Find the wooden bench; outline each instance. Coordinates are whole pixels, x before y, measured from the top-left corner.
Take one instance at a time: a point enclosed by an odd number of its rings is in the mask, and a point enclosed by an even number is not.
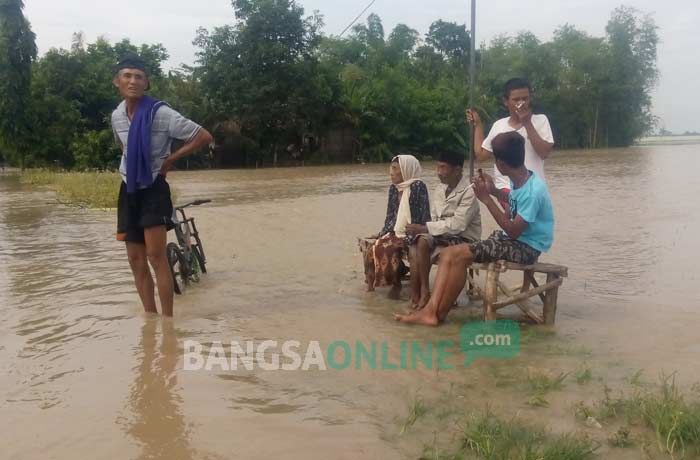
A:
[[[563,266],[544,263],[538,263],[531,265],[522,265],[504,261],[482,264],[474,263],[467,270],[467,294],[471,300],[482,300],[485,320],[495,320],[497,310],[515,304],[523,311],[528,318],[538,324],[554,325],[557,306],[558,288],[563,284],[563,278],[568,276],[568,268]],[[508,288],[500,278],[501,274],[510,271],[523,271],[523,284],[515,288]],[[357,238],[360,251],[363,255],[372,245],[375,240],[363,238]],[[537,295],[543,304],[542,315],[536,312],[529,299]],[[485,272],[484,287],[480,287],[475,277],[476,270]],[[535,279],[534,273],[542,273],[546,275],[546,282],[541,287]],[[506,297],[499,301],[499,289]]]
[[[493,263],[483,264],[473,264],[468,268],[467,279],[467,293],[471,300],[481,299],[483,303],[484,316],[486,320],[495,320],[497,310],[515,304],[523,311],[528,318],[539,324],[554,325],[557,306],[558,288],[563,284],[563,278],[568,276],[568,268],[563,266],[544,263],[538,263],[531,265],[521,265],[503,261]],[[523,271],[523,284],[515,288],[508,288],[500,278],[501,274],[510,271]],[[537,295],[543,304],[542,315],[535,311],[529,299]],[[475,278],[475,270],[485,271],[485,280],[482,288]],[[540,286],[535,278],[534,273],[541,273],[546,274],[546,283]],[[499,289],[506,297],[499,301]]]

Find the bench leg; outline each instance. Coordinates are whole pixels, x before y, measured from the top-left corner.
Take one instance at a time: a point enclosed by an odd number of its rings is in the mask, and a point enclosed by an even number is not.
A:
[[[544,321],[546,325],[554,325],[556,313],[558,292],[558,286],[548,290],[545,295],[543,313]],[[547,274],[547,283],[555,280],[560,277],[555,274]]]
[[[472,284],[471,279],[473,279],[474,275],[474,271],[472,268],[468,268],[467,271],[468,274],[467,279],[467,294],[470,299],[474,296],[475,292],[474,285]]]
[[[523,271],[523,283],[521,287],[520,292],[525,292],[529,290],[530,289],[531,281],[531,276],[534,275],[534,272],[530,270],[525,270],[527,271]]]
[[[485,321],[497,320],[496,312],[493,305],[497,302],[498,290],[498,283],[500,272],[496,268],[494,263],[488,265],[486,276],[483,304]]]

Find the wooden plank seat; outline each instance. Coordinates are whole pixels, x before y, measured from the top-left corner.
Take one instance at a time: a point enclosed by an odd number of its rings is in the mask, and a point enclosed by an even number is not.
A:
[[[545,263],[538,263],[530,265],[522,265],[504,261],[482,264],[473,264],[468,268],[467,279],[467,293],[472,300],[482,300],[485,320],[496,320],[496,311],[511,305],[517,305],[529,319],[538,324],[554,325],[557,307],[558,288],[563,284],[563,278],[568,276],[568,268],[564,266]],[[509,288],[500,280],[501,274],[509,271],[523,271],[523,284],[515,288]],[[541,316],[534,308],[529,299],[538,296],[543,305]],[[482,288],[475,278],[475,270],[485,271],[485,280]],[[540,286],[535,278],[535,273],[541,273],[546,275],[546,283]],[[506,296],[499,301],[499,290]]]
[[[489,320],[496,320],[496,311],[511,305],[517,305],[528,318],[538,324],[554,325],[557,307],[558,289],[563,283],[563,278],[568,277],[568,267],[547,263],[537,263],[530,265],[524,265],[503,261],[485,264],[475,263],[468,268],[466,288],[470,300],[483,300],[484,319]],[[503,283],[500,275],[508,271],[523,271],[523,283],[515,288],[510,288]],[[363,256],[376,240],[362,238],[358,238],[358,244]],[[542,315],[537,311],[530,300],[537,295],[542,303]],[[540,286],[535,278],[535,273],[541,273],[546,275],[546,283]],[[484,283],[481,287],[475,275],[480,271],[485,273]],[[499,291],[506,296],[499,300]]]

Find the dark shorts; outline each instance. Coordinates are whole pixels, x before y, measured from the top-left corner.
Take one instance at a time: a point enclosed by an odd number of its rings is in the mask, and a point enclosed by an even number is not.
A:
[[[474,261],[478,263],[483,263],[494,262],[502,260],[519,264],[528,265],[536,263],[539,256],[540,252],[526,244],[510,238],[501,229],[493,232],[489,238],[470,245],[474,256]]]
[[[465,238],[460,235],[441,235],[435,236],[428,234],[419,235],[419,236],[425,238],[431,250],[462,244],[467,243],[472,241]]]
[[[433,264],[437,262],[441,253],[445,248],[466,243],[471,243],[472,241],[465,238],[460,235],[441,235],[435,236],[428,234],[419,234],[414,241],[415,244],[421,238],[426,241],[430,250],[430,259]]]
[[[141,189],[131,194],[127,193],[126,184],[122,182],[119,193],[118,204],[117,229],[117,240],[121,241],[141,243],[145,242],[144,229],[164,225],[169,230],[174,227],[172,220],[173,207],[171,199],[170,187],[162,175],[158,175],[151,186],[145,189]]]

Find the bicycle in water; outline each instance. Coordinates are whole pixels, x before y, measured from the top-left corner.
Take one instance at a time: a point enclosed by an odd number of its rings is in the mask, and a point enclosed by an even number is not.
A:
[[[177,242],[171,242],[167,244],[166,250],[173,280],[175,294],[181,294],[190,282],[200,282],[200,274],[206,273],[206,258],[200,236],[193,217],[186,217],[185,208],[192,206],[199,206],[212,201],[208,199],[201,199],[174,208],[173,215],[174,230]]]

